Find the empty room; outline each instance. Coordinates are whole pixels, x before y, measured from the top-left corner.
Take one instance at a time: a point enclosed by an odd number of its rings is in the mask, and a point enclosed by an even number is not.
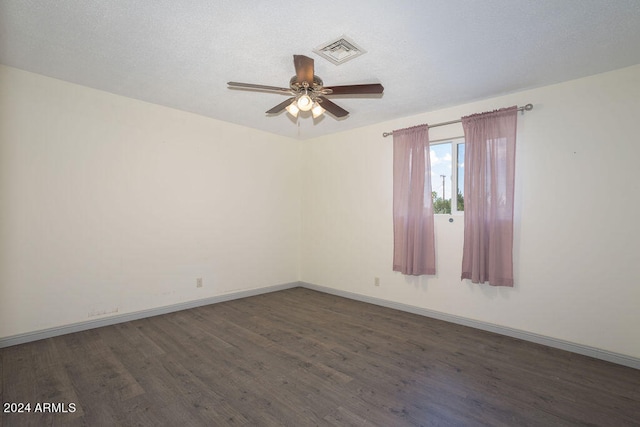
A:
[[[640,185],[634,160],[640,157],[640,3],[636,0],[336,1],[316,2],[62,0],[55,1],[0,0],[0,426],[222,426],[227,425],[352,426],[639,426],[640,416],[640,225],[633,219],[640,210]]]

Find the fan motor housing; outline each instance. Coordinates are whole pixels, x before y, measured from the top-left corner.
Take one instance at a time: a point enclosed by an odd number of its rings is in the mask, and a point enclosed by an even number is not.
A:
[[[313,75],[313,82],[308,85],[307,90],[313,91],[317,91],[321,90],[323,86],[323,80],[316,75]],[[290,80],[290,85],[291,89],[297,92],[305,89],[304,85],[297,82],[297,76],[293,76]]]

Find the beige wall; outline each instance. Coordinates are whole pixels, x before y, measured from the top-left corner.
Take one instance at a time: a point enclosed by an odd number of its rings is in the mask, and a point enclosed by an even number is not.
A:
[[[640,139],[636,129],[640,111],[640,66],[392,121],[303,143],[302,240],[302,281],[317,285],[437,311],[640,358],[640,272],[640,227],[634,219],[640,209],[640,188],[636,163],[640,156]],[[459,280],[463,235],[463,218],[436,217],[437,276],[413,278],[392,272],[392,138],[381,138],[381,132],[421,124],[452,120],[468,114],[532,102],[536,108],[518,119],[515,231],[515,288],[495,288]],[[431,139],[463,135],[460,125],[432,129]],[[374,276],[382,279],[379,287],[374,286]]]
[[[101,318],[115,312],[122,314],[244,290],[298,281],[300,222],[300,149],[297,141],[118,96],[5,67],[0,67],[0,337]],[[197,277],[203,277],[203,288],[196,288]]]

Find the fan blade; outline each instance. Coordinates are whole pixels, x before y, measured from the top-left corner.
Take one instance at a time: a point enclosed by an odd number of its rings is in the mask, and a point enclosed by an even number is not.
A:
[[[330,89],[332,95],[360,94],[379,94],[383,93],[384,87],[380,84],[360,84],[358,85],[329,86],[325,86],[324,89]]]
[[[339,106],[328,99],[322,96],[318,97],[323,101],[319,104],[330,113],[339,118],[347,116],[350,113]]]
[[[254,84],[247,83],[233,82],[227,82],[228,86],[235,88],[254,90],[262,90],[279,92],[283,93],[292,94],[292,90],[290,88],[286,88],[270,86]]]
[[[306,81],[309,85],[313,85],[314,75],[314,60],[310,58],[303,55],[294,55],[294,64],[296,72],[297,83],[301,84]]]
[[[292,103],[295,98],[296,97],[291,97],[267,111],[266,110],[266,114],[275,114],[280,112],[285,109],[288,105]]]

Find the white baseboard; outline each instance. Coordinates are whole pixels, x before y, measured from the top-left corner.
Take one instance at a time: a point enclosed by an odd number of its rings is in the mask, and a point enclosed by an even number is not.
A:
[[[293,282],[261,288],[245,290],[207,298],[130,313],[119,314],[105,318],[76,323],[7,337],[0,338],[0,348],[11,346],[71,333],[92,329],[159,315],[202,306],[298,287],[302,287],[317,291],[407,312],[496,333],[552,347],[634,368],[640,370],[640,359],[625,355],[533,333],[480,321],[410,305],[303,282]]]
[[[116,324],[164,314],[211,304],[273,292],[300,286],[298,281],[289,283],[254,289],[244,290],[207,298],[196,300],[140,311],[115,315],[104,318],[87,321],[21,334],[0,338],[0,348],[6,347],[57,336]]]
[[[520,339],[579,354],[638,369],[640,369],[640,359],[625,355],[567,341],[520,330],[466,318],[410,305],[340,290],[304,282],[300,282],[300,286],[317,291],[347,298],[416,314],[470,327]]]

